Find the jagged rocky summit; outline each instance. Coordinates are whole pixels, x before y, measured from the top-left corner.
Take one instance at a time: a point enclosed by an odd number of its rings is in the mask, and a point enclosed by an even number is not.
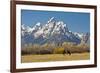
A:
[[[47,43],[52,43],[56,44],[58,43],[69,42],[77,44],[84,43],[82,42],[87,43],[89,40],[89,33],[84,33],[86,34],[75,32],[71,32],[68,28],[67,24],[66,24],[62,21],[58,21],[53,17],[49,19],[50,20],[46,22],[48,23],[44,24],[44,25],[39,22],[36,23],[38,24],[36,24],[32,27],[27,26],[23,24],[22,26],[21,24],[21,43],[24,44],[32,43],[33,44],[42,44],[40,45]]]

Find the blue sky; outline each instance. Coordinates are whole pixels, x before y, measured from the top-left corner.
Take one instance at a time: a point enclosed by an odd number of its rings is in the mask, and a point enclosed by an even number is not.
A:
[[[60,12],[52,11],[44,11],[30,10],[21,10],[21,23],[32,27],[38,22],[40,22],[42,24],[46,24],[48,20],[52,17],[56,17],[55,18],[58,22],[59,20],[63,21],[66,25],[67,23],[67,25],[69,29],[70,30],[74,32],[84,32],[82,33],[90,32],[90,13],[84,13],[80,12],[82,13],[76,12],[62,12],[58,11]]]

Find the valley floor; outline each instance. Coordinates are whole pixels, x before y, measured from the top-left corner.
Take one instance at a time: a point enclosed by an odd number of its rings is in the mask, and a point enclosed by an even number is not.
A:
[[[86,60],[90,59],[90,53],[75,53],[70,55],[66,54],[67,55],[59,54],[54,54],[40,55],[23,55],[21,58],[21,62],[24,63],[37,62],[43,62],[56,61],[65,61],[78,60]]]

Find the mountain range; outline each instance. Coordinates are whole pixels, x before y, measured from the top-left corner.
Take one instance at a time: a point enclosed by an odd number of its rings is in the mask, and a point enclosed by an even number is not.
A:
[[[78,44],[82,43],[86,43],[88,42],[90,38],[88,37],[90,37],[88,32],[86,33],[82,33],[74,32],[70,31],[67,25],[68,24],[66,24],[62,21],[58,21],[53,17],[52,17],[45,23],[47,24],[42,24],[39,22],[38,22],[32,27],[27,26],[24,24],[21,25],[21,43],[24,44],[32,43],[33,44],[42,44],[40,45],[47,43],[54,43],[54,44],[66,42],[70,42]]]

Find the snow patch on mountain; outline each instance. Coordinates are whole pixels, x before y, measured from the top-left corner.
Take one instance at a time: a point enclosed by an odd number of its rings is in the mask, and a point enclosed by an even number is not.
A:
[[[21,33],[23,37],[24,38],[31,36],[32,40],[31,38],[32,43],[35,43],[37,40],[38,43],[43,42],[41,43],[45,42],[43,43],[52,42],[50,43],[54,42],[56,43],[59,42],[64,42],[64,41],[68,42],[81,43],[81,41],[82,41],[84,37],[83,36],[85,35],[83,33],[73,32],[68,29],[67,24],[66,24],[62,21],[58,21],[53,17],[51,17],[47,22],[47,23],[43,25],[42,26],[40,22],[37,22],[33,27],[25,26],[25,25],[24,23],[21,27]],[[87,36],[84,38],[89,39],[87,37],[89,36]],[[28,41],[29,38],[27,38]],[[26,39],[24,40],[25,42],[26,40]],[[27,35],[29,36],[24,36]]]

